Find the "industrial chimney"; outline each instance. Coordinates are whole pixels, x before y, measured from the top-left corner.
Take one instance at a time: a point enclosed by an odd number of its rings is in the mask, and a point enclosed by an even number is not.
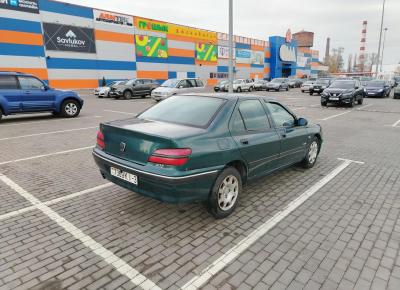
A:
[[[324,61],[325,65],[328,65],[328,63],[330,52],[330,39],[328,36],[326,43],[326,49]]]

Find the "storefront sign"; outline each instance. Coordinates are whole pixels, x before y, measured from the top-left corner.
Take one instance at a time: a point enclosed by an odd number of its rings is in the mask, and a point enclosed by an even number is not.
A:
[[[136,35],[135,38],[136,48],[136,52],[137,56],[142,57],[167,58],[168,58],[168,48],[167,39],[165,38],[149,36],[140,35]]]
[[[218,58],[221,59],[228,59],[229,57],[229,47],[225,46],[218,46]],[[235,59],[236,54],[236,50],[234,47],[233,52],[233,58]]]
[[[243,49],[237,49],[236,52],[236,62],[239,63],[246,64],[250,64],[251,62],[251,50]]]
[[[43,26],[46,50],[67,51],[75,52],[92,53],[96,53],[96,50],[94,38],[94,33],[93,29],[81,27],[72,26],[68,25],[63,25],[52,23],[43,23]]]
[[[155,21],[148,19],[141,18],[137,18],[135,19],[136,27],[141,30],[145,30],[159,32],[168,33],[169,29],[169,25],[168,24],[163,22]]]
[[[39,9],[38,0],[0,0],[0,9],[5,9],[26,12],[38,14],[39,13]]]
[[[197,43],[196,46],[196,58],[201,61],[207,61],[216,62],[218,58],[217,57],[218,53],[217,50],[217,46],[211,44]]]
[[[133,17],[115,13],[111,12],[104,11],[98,10],[94,10],[94,20],[98,22],[106,23],[124,26],[133,27]]]
[[[279,54],[281,61],[292,62],[296,62],[296,48],[292,46],[286,45],[288,44],[282,44],[280,48],[280,52]]]

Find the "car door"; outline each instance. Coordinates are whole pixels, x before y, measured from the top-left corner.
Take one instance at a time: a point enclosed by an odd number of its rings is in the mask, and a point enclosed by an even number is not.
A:
[[[55,95],[54,90],[48,89],[46,85],[41,81],[35,77],[27,76],[18,76],[18,79],[23,96],[22,110],[26,112],[37,111],[47,111],[55,109]]]
[[[178,91],[178,94],[181,94],[191,92],[192,87],[191,87],[190,83],[186,80],[181,80],[178,85],[177,87]]]
[[[205,90],[205,86],[203,82],[204,81],[199,80],[195,80],[196,84],[196,91],[199,92],[204,92]]]
[[[279,133],[281,141],[280,144],[280,151],[279,160],[280,166],[284,166],[299,162],[303,159],[306,153],[308,134],[306,127],[296,125],[296,119],[288,110],[278,103],[266,101],[266,107],[278,133]]]
[[[0,97],[4,107],[5,113],[14,113],[22,111],[22,107],[23,95],[20,89],[17,78],[12,75],[0,75]]]
[[[136,95],[140,95],[145,93],[145,88],[144,81],[142,79],[138,79],[134,82],[134,86],[132,88],[133,94]]]
[[[230,129],[232,135],[240,150],[242,156],[248,165],[248,170],[249,178],[260,176],[272,171],[277,167],[277,160],[279,156],[280,148],[280,136],[271,125],[268,119],[265,109],[259,99],[246,99],[248,100],[243,100],[238,103],[231,120]]]

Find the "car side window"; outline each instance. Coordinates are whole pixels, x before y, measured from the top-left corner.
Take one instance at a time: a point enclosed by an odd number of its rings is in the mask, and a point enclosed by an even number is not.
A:
[[[140,85],[144,83],[144,81],[142,80],[136,80],[136,85]]]
[[[195,80],[194,79],[190,79],[186,81],[189,83],[190,87],[196,87],[197,86]]]
[[[246,131],[264,131],[270,128],[270,124],[269,123],[268,118],[262,105],[259,100],[247,100],[241,102],[239,106],[239,111],[243,119]]]
[[[197,86],[199,87],[203,87],[204,85],[204,83],[200,80],[196,80]]]
[[[42,88],[43,87],[43,83],[37,79],[32,77],[19,76],[18,79],[22,90],[37,90]]]
[[[180,87],[184,88],[188,88],[189,86],[186,80],[183,80],[182,82],[181,80],[178,86],[178,89]]]
[[[276,103],[274,103],[266,102],[267,107],[271,115],[274,122],[277,127],[293,127],[295,123],[295,118],[284,108],[280,105]]]
[[[18,89],[18,83],[16,77],[12,76],[2,75],[0,75],[0,89]]]
[[[240,133],[246,131],[246,128],[245,128],[243,119],[239,111],[240,110],[236,110],[233,116],[232,117],[231,125],[231,129],[233,133]]]

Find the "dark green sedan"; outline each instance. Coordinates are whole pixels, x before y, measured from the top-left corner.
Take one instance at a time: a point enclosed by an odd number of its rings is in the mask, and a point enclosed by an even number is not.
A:
[[[322,131],[319,125],[310,124],[303,118],[298,118],[288,109],[276,101],[260,96],[217,94],[173,96],[154,106],[133,118],[101,124],[97,137],[97,146],[92,153],[103,177],[114,183],[143,195],[167,202],[176,203],[199,201],[207,201],[209,212],[217,218],[223,218],[232,213],[237,205],[242,189],[242,185],[251,180],[298,163],[307,168],[313,167],[320,151],[322,142]]]

